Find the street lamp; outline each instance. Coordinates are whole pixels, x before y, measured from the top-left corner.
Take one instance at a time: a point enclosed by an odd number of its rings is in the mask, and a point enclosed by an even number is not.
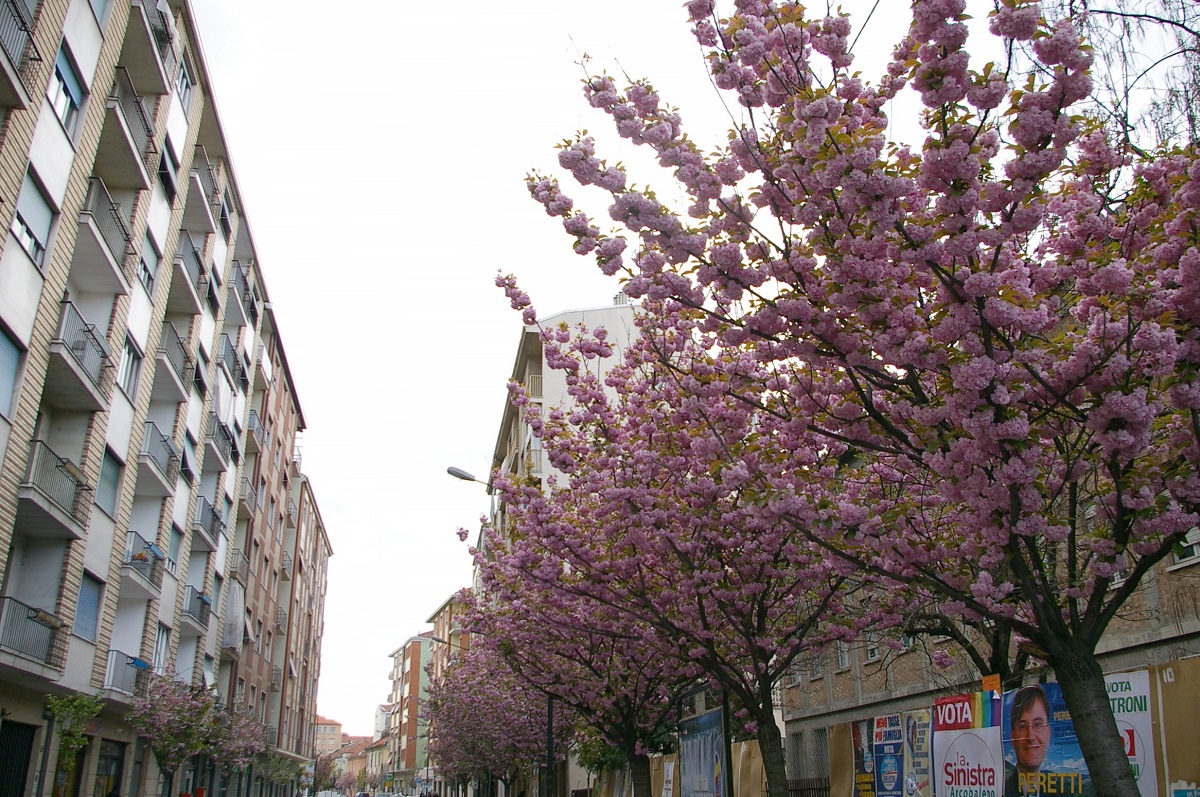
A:
[[[553,724],[553,712],[554,700],[553,695],[547,693],[547,713],[546,736],[547,744],[545,785],[546,789],[544,797],[553,797],[554,789],[554,747]],[[447,473],[453,477],[460,480],[479,483],[485,485],[491,495],[493,487],[490,481],[483,482],[474,477],[471,473],[455,466],[448,466]],[[490,512],[494,518],[495,515],[494,501]]]

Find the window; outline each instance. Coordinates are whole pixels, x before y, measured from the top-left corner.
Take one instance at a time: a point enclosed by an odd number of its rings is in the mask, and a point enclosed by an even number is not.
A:
[[[219,610],[223,590],[224,580],[222,576],[218,574],[214,574],[213,589],[213,593],[212,597],[214,610]]]
[[[181,457],[180,470],[181,474],[189,484],[193,484],[196,476],[195,469],[195,463],[197,462],[196,447],[196,443],[190,431],[185,434],[183,456]]]
[[[170,630],[165,626],[160,623],[158,626],[157,635],[154,653],[153,666],[155,672],[160,675],[166,674],[170,640]]]
[[[814,652],[810,660],[810,671],[809,675],[810,679],[817,679],[823,677],[824,671],[824,652]]]
[[[136,392],[139,374],[143,357],[137,346],[127,335],[117,376],[117,382],[131,401],[136,401]]]
[[[232,227],[230,207],[231,205],[228,192],[222,194],[220,203],[219,222],[224,238],[228,242],[232,233]]]
[[[176,78],[176,90],[182,107],[186,113],[190,108],[191,96],[195,83],[192,77],[188,62],[186,57],[181,57],[179,69]]]
[[[42,266],[54,213],[46,196],[27,171],[18,197],[16,209],[10,228],[20,245],[38,266]]]
[[[47,90],[47,97],[54,112],[69,136],[73,136],[76,128],[83,97],[81,82],[75,69],[72,64],[64,42],[55,61],[54,74]]]
[[[104,453],[97,487],[95,493],[95,503],[111,517],[116,515],[118,492],[122,464],[110,450],[106,449]]]
[[[96,642],[98,625],[101,609],[101,598],[104,585],[90,574],[85,572],[81,582],[77,608],[72,630],[75,635],[92,642]]]
[[[839,640],[836,647],[837,653],[837,666],[839,670],[844,670],[848,669],[850,665],[849,658],[849,645],[844,641]]]
[[[152,294],[155,279],[161,260],[160,256],[149,236],[144,239],[141,250],[138,269],[138,277],[148,293]]]
[[[262,652],[263,637],[263,624],[262,620],[256,621],[254,647],[255,652],[260,653]]]
[[[1174,559],[1176,563],[1192,562],[1200,558],[1200,527],[1193,528],[1188,532],[1183,541],[1176,546],[1174,553]]]
[[[169,202],[174,203],[178,193],[178,180],[179,164],[174,155],[169,141],[167,141],[158,168],[158,176],[160,184]]]
[[[881,657],[881,648],[878,640],[868,637],[865,648],[866,654],[866,661],[871,662],[878,661]]]
[[[216,680],[215,676],[216,670],[216,663],[213,656],[205,654],[203,658],[203,662],[202,667],[205,680],[204,684],[206,688],[210,688],[216,684]]]
[[[266,638],[264,648],[264,657],[269,660],[272,658],[273,638],[273,633],[270,631],[266,631]]]
[[[168,547],[166,563],[167,570],[173,574],[177,574],[178,564],[178,559],[183,537],[182,532],[177,526],[172,526],[170,536]]]
[[[0,416],[9,417],[12,412],[12,405],[16,392],[16,386],[22,352],[16,342],[9,336],[5,330],[0,329]]]

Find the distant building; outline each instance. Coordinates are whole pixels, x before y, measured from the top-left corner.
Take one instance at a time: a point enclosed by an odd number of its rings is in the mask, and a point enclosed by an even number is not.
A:
[[[425,665],[429,658],[432,632],[412,637],[390,654],[392,660],[389,726],[389,769],[393,776],[393,789],[413,794],[417,771],[425,762],[426,735],[423,731],[420,703],[425,697],[428,681]]]
[[[314,727],[314,755],[319,756],[337,752],[343,745],[343,736],[341,723],[335,720],[322,717],[318,715]]]

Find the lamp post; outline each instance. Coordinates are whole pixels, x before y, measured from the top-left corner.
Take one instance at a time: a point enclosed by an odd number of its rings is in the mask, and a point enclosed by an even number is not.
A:
[[[547,693],[547,709],[546,740],[547,744],[546,761],[545,794],[541,797],[553,797],[554,789],[554,757],[553,713],[554,701],[553,695]],[[449,466],[446,473],[459,480],[484,484],[491,496],[493,489],[491,482],[482,482],[469,472],[463,469],[453,466]],[[491,509],[491,516],[495,515],[494,500]]]

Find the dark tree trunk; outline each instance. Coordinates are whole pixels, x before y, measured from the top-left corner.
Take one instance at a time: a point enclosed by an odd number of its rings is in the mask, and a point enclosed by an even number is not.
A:
[[[636,754],[629,757],[633,791],[633,797],[651,797],[652,786],[651,781],[651,774],[649,757],[644,754]]]
[[[1076,731],[1081,751],[1086,761],[1096,794],[1106,797],[1139,797],[1139,791],[1112,712],[1102,670],[1094,654],[1090,652],[1053,650],[1053,666]]]
[[[782,744],[783,740],[768,702],[766,714],[758,719],[758,726],[756,734],[767,782],[767,797],[790,797],[786,771],[786,762]],[[731,771],[727,776],[732,777]]]

